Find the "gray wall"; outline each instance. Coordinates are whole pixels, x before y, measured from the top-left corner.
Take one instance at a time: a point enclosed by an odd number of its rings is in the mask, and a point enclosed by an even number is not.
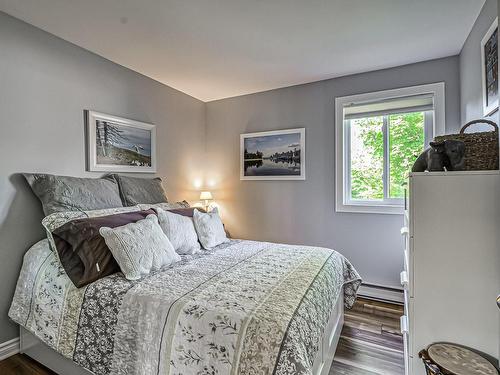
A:
[[[498,0],[487,0],[484,5],[466,41],[460,54],[460,70],[461,92],[461,122],[463,124],[474,119],[478,119],[483,117],[482,101],[481,70],[481,41],[498,14]],[[493,121],[498,122],[498,112],[490,116]]]
[[[166,176],[165,185],[171,199],[196,199],[196,192],[189,190],[193,179],[200,171],[200,155],[204,148],[205,106],[202,102],[102,58],[4,14],[0,13],[0,247],[0,343],[18,336],[16,326],[8,321],[7,314],[24,253],[29,246],[44,236],[39,221],[43,218],[40,206],[18,173],[35,171],[78,176],[93,175],[85,172],[84,126],[83,109],[90,109],[157,124],[158,141],[159,175]]]
[[[402,243],[399,230],[403,222],[402,215],[336,213],[334,209],[334,97],[443,81],[446,85],[446,131],[456,131],[460,122],[459,75],[459,62],[457,56],[447,58],[276,90],[207,103],[207,181],[212,180],[215,198],[220,205],[223,218],[233,235],[237,237],[299,244],[318,245],[334,248],[348,257],[359,271],[365,282],[398,287],[400,273],[403,267]],[[307,180],[303,181],[239,181],[239,137],[241,133],[291,128],[306,127]]]

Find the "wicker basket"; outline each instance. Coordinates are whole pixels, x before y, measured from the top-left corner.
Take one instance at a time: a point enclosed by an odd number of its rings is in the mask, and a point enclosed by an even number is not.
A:
[[[499,138],[498,127],[496,123],[492,121],[482,119],[469,122],[462,127],[459,134],[454,134],[439,136],[435,137],[435,141],[452,140],[458,140],[465,143],[465,170],[499,170]],[[470,126],[479,123],[486,123],[494,127],[494,131],[471,133],[465,133],[464,131]]]
[[[431,360],[428,354],[427,350],[424,349],[418,353],[419,357],[422,359],[426,372],[427,375],[444,375],[440,368]]]

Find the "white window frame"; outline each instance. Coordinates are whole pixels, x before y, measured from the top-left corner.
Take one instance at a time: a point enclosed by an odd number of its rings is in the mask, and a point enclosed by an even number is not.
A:
[[[341,97],[335,98],[335,119],[336,153],[335,172],[336,180],[335,199],[337,212],[388,214],[404,214],[404,202],[400,199],[388,199],[376,201],[350,200],[350,146],[350,140],[349,123],[344,120],[344,108],[349,105],[373,102],[419,95],[432,95],[434,104],[432,132],[425,128],[425,140],[426,144],[436,136],[444,134],[445,130],[445,82],[436,83],[402,88]],[[432,115],[432,112],[427,112],[426,116]],[[386,154],[389,147],[385,147]]]

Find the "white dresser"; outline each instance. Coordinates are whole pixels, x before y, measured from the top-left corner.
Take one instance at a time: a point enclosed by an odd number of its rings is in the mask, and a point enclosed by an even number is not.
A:
[[[425,370],[417,354],[431,343],[442,341],[452,342],[471,347],[498,358],[500,337],[500,312],[496,305],[496,298],[500,291],[500,175],[498,171],[477,171],[471,172],[450,172],[414,173],[410,174],[408,209],[405,213],[405,222],[401,232],[405,239],[404,259],[405,269],[401,275],[401,282],[405,289],[405,315],[400,319],[404,335],[406,374],[425,375]]]

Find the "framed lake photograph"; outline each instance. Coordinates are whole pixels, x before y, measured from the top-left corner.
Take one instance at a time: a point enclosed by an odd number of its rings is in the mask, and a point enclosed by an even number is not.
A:
[[[240,180],[305,180],[305,128],[283,130],[243,134],[240,135]]]
[[[483,110],[483,115],[488,116],[498,110],[499,103],[498,92],[498,17],[490,27],[488,31],[481,42],[481,49],[482,88]]]
[[[87,124],[88,170],[93,171],[120,172],[141,172],[152,173],[156,172],[156,129],[155,125],[92,111],[88,111]]]

